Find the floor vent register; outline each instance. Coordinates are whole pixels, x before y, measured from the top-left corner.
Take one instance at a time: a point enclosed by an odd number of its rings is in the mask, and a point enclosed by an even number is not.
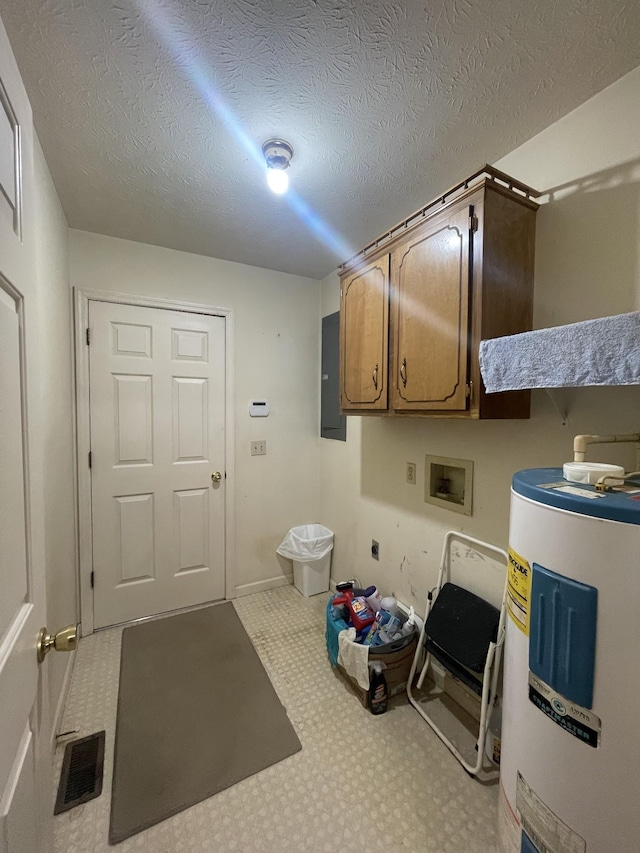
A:
[[[66,746],[63,762],[61,776],[54,811],[54,816],[99,796],[102,790],[105,741],[105,731],[101,731],[92,735],[69,742]]]

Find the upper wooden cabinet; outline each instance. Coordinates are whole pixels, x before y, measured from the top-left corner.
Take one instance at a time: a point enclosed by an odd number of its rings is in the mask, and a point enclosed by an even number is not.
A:
[[[464,410],[466,406],[469,310],[469,213],[466,205],[460,210],[450,211],[433,219],[411,234],[406,241],[394,251],[392,263],[395,298],[393,302],[393,373],[392,408],[398,410]]]
[[[520,391],[486,395],[480,374],[478,358],[480,340],[530,330],[532,324],[535,217],[538,205],[529,197],[536,192],[487,167],[381,237],[344,266],[341,275],[341,405],[345,413],[481,418],[529,418],[530,391]]]
[[[385,254],[377,260],[361,267],[351,275],[343,279],[341,286],[341,315],[340,382],[342,407],[370,410],[386,410],[388,405],[388,323],[389,301],[389,255]]]

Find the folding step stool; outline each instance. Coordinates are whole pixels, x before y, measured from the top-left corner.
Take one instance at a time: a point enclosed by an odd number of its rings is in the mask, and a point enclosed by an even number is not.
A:
[[[407,692],[411,703],[471,775],[476,775],[483,765],[485,743],[490,717],[490,707],[494,706],[505,631],[506,603],[506,579],[507,553],[502,549],[455,531],[448,531],[445,536],[437,584],[427,597],[424,621],[409,677]],[[423,651],[425,658],[416,686],[421,689],[432,658],[436,659],[445,670],[480,697],[480,718],[476,743],[476,762],[471,764],[430,716],[413,694],[413,683]],[[505,564],[505,583],[500,610],[465,588],[450,582],[451,544],[454,539],[474,545],[497,556]]]

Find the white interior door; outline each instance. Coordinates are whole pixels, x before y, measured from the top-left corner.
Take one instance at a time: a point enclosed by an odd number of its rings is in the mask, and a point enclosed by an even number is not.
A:
[[[225,593],[224,549],[225,437],[225,318],[93,300],[89,304],[90,347],[89,352],[94,609],[94,627],[101,627],[223,598]]]
[[[50,822],[41,819],[41,793],[47,797],[43,808],[51,814],[49,754],[41,760],[39,729],[43,723],[41,675],[36,658],[36,637],[44,623],[45,597],[41,498],[37,485],[40,481],[37,431],[35,374],[37,350],[35,259],[32,192],[32,124],[29,104],[3,27],[0,22],[0,852],[48,851],[50,844]]]

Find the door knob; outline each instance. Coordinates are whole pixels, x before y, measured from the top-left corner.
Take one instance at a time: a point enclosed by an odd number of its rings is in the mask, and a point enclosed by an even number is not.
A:
[[[37,657],[39,664],[43,661],[47,653],[53,648],[57,651],[71,651],[76,649],[77,645],[77,625],[71,625],[59,631],[53,636],[49,635],[46,627],[42,628],[39,633],[37,643]]]
[[[222,476],[221,472],[217,471],[216,471],[212,473],[211,478],[214,483],[220,482],[222,478]]]

